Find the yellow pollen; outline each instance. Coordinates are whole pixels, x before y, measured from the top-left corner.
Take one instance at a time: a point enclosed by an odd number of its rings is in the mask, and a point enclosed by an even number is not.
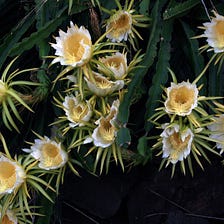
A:
[[[108,58],[106,62],[106,65],[117,68],[119,68],[121,63],[123,64],[125,64],[121,62],[123,62],[120,58],[116,57],[112,58]]]
[[[112,32],[114,37],[117,38],[127,32],[131,29],[131,20],[130,15],[126,14],[127,13],[123,13],[119,15],[115,15],[114,17],[115,17],[112,22],[111,21],[108,27],[109,29],[113,29],[112,30],[111,32]]]
[[[10,163],[5,161],[6,162],[2,161],[4,162],[0,162],[0,194],[6,190],[8,190],[12,188],[16,182],[16,172],[15,167],[14,165]]]
[[[65,55],[66,60],[70,63],[78,62],[78,61],[82,60],[83,56],[85,52],[85,46],[83,46],[84,44],[87,45],[91,46],[91,40],[84,35],[79,33],[76,33],[71,36],[68,37],[63,44],[63,47]]]
[[[106,119],[102,119],[100,123],[101,124],[99,129],[99,133],[102,138],[106,141],[113,141],[114,137],[114,131],[115,131],[114,127],[110,124],[109,120]]]
[[[195,93],[193,89],[190,89],[184,86],[181,87],[172,89],[170,92],[170,99],[167,106],[169,107],[176,112],[185,112],[192,108],[193,103],[194,105]]]
[[[58,148],[54,145],[50,143],[46,143],[42,146],[41,150],[42,150],[43,159],[42,163],[43,161],[44,166],[49,167],[53,166],[57,166],[63,162],[61,161],[63,161]]]
[[[87,107],[83,108],[81,106],[77,106],[73,108],[71,116],[72,120],[76,122],[80,121],[87,113]]]
[[[96,84],[99,88],[104,89],[110,88],[112,85],[107,79],[99,77],[100,76],[96,76],[95,78]]]
[[[215,32],[217,37],[218,44],[219,46],[217,47],[224,47],[224,21],[218,21],[217,24],[216,23],[214,30],[215,28]]]
[[[183,151],[187,146],[190,139],[190,135],[186,136],[184,141],[182,141],[179,135],[179,133],[175,132],[169,137],[169,141],[171,145],[173,150],[174,150],[178,153]]]

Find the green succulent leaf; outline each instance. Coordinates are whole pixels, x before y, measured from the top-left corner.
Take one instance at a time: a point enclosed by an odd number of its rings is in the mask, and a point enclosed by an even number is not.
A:
[[[178,17],[178,16],[182,15],[187,12],[201,2],[200,0],[186,0],[186,1],[178,3],[177,3],[171,7],[166,9],[163,14],[163,19],[166,20]]]

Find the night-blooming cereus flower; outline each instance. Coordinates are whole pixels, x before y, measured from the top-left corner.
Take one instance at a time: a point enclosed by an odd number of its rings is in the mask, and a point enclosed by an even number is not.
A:
[[[148,27],[149,19],[149,18],[143,15],[139,14],[135,14],[136,11],[133,8],[134,1],[125,0],[124,7],[120,4],[120,1],[116,1],[117,6],[117,10],[113,9],[110,11],[105,11],[105,12],[110,14],[110,17],[105,21],[106,29],[106,37],[112,41],[113,42],[129,41],[135,50],[136,50],[135,45],[136,40],[136,36],[141,39],[142,39],[141,35],[139,33],[136,29],[135,27]]]
[[[127,65],[127,61],[126,54],[120,53],[121,52],[116,52],[116,53],[110,56],[107,56],[99,59],[100,61],[105,67],[98,65],[98,70],[107,75],[110,76],[110,73],[112,73],[112,76],[116,79],[123,79],[124,76],[127,72],[128,67]]]
[[[160,136],[162,137],[162,153],[163,151],[162,157],[164,158],[168,158],[168,159],[172,164],[176,164],[178,161],[182,161],[190,154],[192,142],[194,135],[190,129],[188,128],[183,131],[180,132],[180,128],[178,124],[174,124],[172,127],[168,127],[167,128],[168,124],[164,124],[166,125],[163,125],[164,130]]]
[[[4,215],[3,215],[1,224],[17,224],[18,222],[18,220],[16,216],[13,211],[9,210],[8,209]],[[0,218],[2,215],[0,210],[0,212]]]
[[[132,17],[130,13],[126,11],[120,10],[111,16],[107,22],[106,28],[106,32],[108,32],[109,33],[105,36],[113,42],[121,42],[122,40],[127,41],[128,37],[128,36],[132,31]]]
[[[51,62],[54,63],[60,62],[62,64],[60,65],[65,65],[75,67],[80,67],[86,64],[90,60],[92,53],[92,44],[91,37],[89,31],[82,26],[80,28],[76,25],[75,25],[71,22],[70,21],[70,26],[67,31],[67,33],[66,33],[61,30],[59,32],[59,37],[56,37],[56,44],[51,43],[51,46],[57,51],[55,52],[56,58]]]
[[[212,18],[211,22],[207,22],[202,25],[204,25],[203,29],[205,29],[204,34],[203,34],[199,37],[206,37],[207,39],[208,44],[214,51],[216,53],[224,52],[224,16],[219,15],[217,12],[213,11],[215,16],[215,17]]]
[[[169,114],[175,114],[181,116],[183,116],[190,115],[193,109],[197,107],[198,101],[198,90],[196,84],[192,84],[188,82],[182,82],[178,84],[172,83],[171,82],[171,87],[167,88],[167,98],[165,102],[165,111]]]
[[[95,72],[92,72],[93,78],[95,80],[87,79],[85,76],[85,79],[87,83],[87,85],[90,91],[94,93],[95,95],[100,96],[104,96],[112,94],[115,91],[117,91],[123,88],[124,86],[124,82],[123,80],[111,81],[107,79],[107,78],[100,74]]]
[[[23,183],[26,176],[24,169],[15,161],[13,161],[9,159],[3,155],[1,155],[0,158],[0,195],[6,194],[10,194],[11,193]]]
[[[95,146],[99,147],[106,148],[113,144],[114,143],[117,132],[117,128],[115,126],[115,120],[117,116],[119,105],[119,100],[115,100],[117,101],[114,101],[111,107],[109,115],[106,117],[101,117],[100,119],[95,122],[98,126],[94,130],[92,136],[93,142]]]
[[[44,137],[40,139],[35,139],[34,143],[31,147],[30,149],[23,149],[23,151],[30,153],[32,157],[33,157],[37,160],[39,160],[39,164],[38,165],[41,169],[50,170],[59,168],[64,166],[65,164],[68,160],[68,156],[66,152],[62,149],[61,143],[57,143],[57,142],[52,140],[45,136],[46,137]]]
[[[64,101],[63,104],[63,108],[66,114],[67,118],[70,122],[70,127],[80,126],[84,126],[86,122],[88,122],[90,119],[92,115],[92,111],[90,103],[87,101],[81,101],[78,97],[70,96],[66,96]]]
[[[223,114],[218,117],[214,117],[214,123],[212,123],[212,124],[208,126],[208,128],[211,132],[211,136],[210,134],[209,138],[219,141],[219,142],[216,142],[216,147],[221,150],[220,153],[221,155],[224,151],[224,114]],[[223,142],[223,144],[221,143],[220,142]]]

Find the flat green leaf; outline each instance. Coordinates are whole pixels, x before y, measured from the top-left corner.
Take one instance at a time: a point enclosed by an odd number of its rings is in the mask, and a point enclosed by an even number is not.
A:
[[[41,28],[36,32],[32,33],[29,37],[24,38],[21,42],[17,43],[11,50],[10,52],[10,56],[18,55],[27,50],[31,49],[34,45],[38,45],[40,42],[46,38],[48,38],[51,32],[54,32],[57,28],[67,17],[65,13],[66,7],[61,10],[56,18],[52,20],[47,23]]]
[[[147,145],[147,141],[148,141],[146,136],[142,136],[144,137],[139,138],[137,149],[138,153],[142,156],[145,156],[146,155],[146,151],[148,147]]]
[[[139,12],[144,15],[148,15],[149,6],[150,4],[150,0],[142,0],[139,5]]]
[[[119,146],[123,148],[127,148],[130,144],[131,142],[131,138],[130,133],[128,128],[124,128],[124,127],[120,129],[119,130],[117,134],[116,141],[118,145]]]
[[[163,90],[160,85],[164,85],[167,81],[168,77],[168,70],[170,57],[171,47],[170,43],[173,25],[172,19],[168,21],[165,21],[163,24],[162,31],[162,35],[163,39],[160,44],[160,48],[158,54],[158,61],[156,65],[156,72],[153,77],[151,86],[148,93],[148,99],[146,105],[146,110],[145,119],[148,120],[155,112],[156,107],[159,105],[158,99],[160,101]],[[147,132],[152,128],[153,124],[149,122],[146,122],[145,127],[145,129]]]
[[[157,1],[153,9],[152,14],[152,18],[153,22],[151,27],[149,39],[146,51],[146,53],[138,69],[135,70],[135,73],[131,82],[128,87],[128,90],[124,97],[124,98],[119,108],[118,120],[124,124],[128,123],[129,113],[129,108],[133,99],[133,97],[136,91],[139,87],[144,77],[148,70],[148,69],[153,63],[157,53],[157,43],[159,42],[160,38],[160,28],[158,18],[159,20],[159,6],[161,7],[159,3],[161,1]]]
[[[165,20],[169,20],[167,19],[175,18],[183,14],[184,13],[186,13],[191,9],[201,2],[200,0],[188,0],[183,2],[177,3],[173,6],[169,8],[167,8],[163,14],[164,21]]]
[[[0,53],[1,51],[0,60],[0,69],[10,53],[11,49],[14,48],[15,45],[29,28],[33,23],[35,18],[35,17],[30,16],[32,17],[26,17],[26,19],[19,22],[17,26],[12,29],[12,30],[5,39],[3,43],[3,44],[0,45]]]

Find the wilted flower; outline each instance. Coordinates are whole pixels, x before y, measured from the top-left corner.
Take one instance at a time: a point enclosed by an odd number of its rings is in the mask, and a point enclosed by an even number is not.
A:
[[[208,44],[214,51],[216,53],[224,52],[224,17],[218,14],[217,12],[213,11],[215,17],[212,18],[211,22],[207,22],[202,25],[204,25],[203,29],[205,29],[204,34],[203,34],[199,37],[206,37],[207,39]]]
[[[39,167],[46,170],[56,169],[64,166],[64,165],[68,160],[68,156],[66,152],[62,149],[61,144],[49,139],[49,138],[45,136],[44,138],[39,139],[35,139],[34,143],[31,147],[31,149],[23,149],[23,151],[30,153],[32,157],[33,157],[37,160],[39,160]]]
[[[117,133],[117,129],[114,122],[116,118],[118,112],[119,104],[119,100],[115,100],[117,101],[114,101],[111,107],[109,115],[105,118],[106,117],[101,117],[100,119],[96,121],[96,123],[98,126],[98,127],[94,129],[92,136],[93,142],[95,146],[104,148],[108,147],[113,144]]]
[[[180,128],[178,124],[173,124],[172,127],[167,127],[167,124],[163,126],[164,130],[160,136],[162,137],[162,149],[163,153],[162,157],[164,158],[168,158],[168,159],[172,164],[176,164],[178,161],[182,161],[184,159],[190,154],[191,150],[191,146],[194,135],[190,129],[188,128],[183,131],[180,132]]]
[[[82,26],[80,28],[76,25],[74,25],[71,21],[70,24],[70,28],[68,28],[67,33],[66,33],[61,30],[59,32],[59,37],[56,37],[56,44],[51,43],[51,46],[55,49],[56,49],[55,55],[58,56],[51,62],[54,63],[60,62],[62,66],[63,65],[66,65],[74,67],[80,67],[87,63],[90,59],[92,54],[92,44],[91,37],[89,31]]]
[[[111,16],[107,23],[106,29],[107,33],[109,30],[109,32],[106,37],[114,42],[121,42],[122,40],[127,41],[128,37],[128,36],[132,31],[132,17],[130,13],[126,11],[120,10],[122,11],[118,11],[113,15]]]
[[[9,194],[11,193],[23,183],[26,176],[25,172],[21,166],[17,164],[18,163],[9,159],[3,155],[1,155],[0,158],[0,195],[5,194]]]
[[[17,224],[18,222],[18,220],[16,216],[12,210],[7,210],[5,214],[3,215],[1,224]],[[0,218],[2,215],[0,210],[0,212]]]
[[[212,139],[219,141],[219,142],[216,142],[216,147],[219,149],[221,149],[220,154],[224,152],[224,114],[223,114],[218,117],[214,117],[214,123],[212,123],[212,124],[208,126],[208,128],[211,132],[211,135],[209,137]],[[223,144],[221,143],[220,142],[223,142]]]
[[[85,125],[85,122],[88,122],[90,119],[92,115],[92,112],[90,104],[87,100],[86,102],[80,100],[78,97],[70,96],[66,96],[64,101],[63,104],[63,108],[66,114],[68,120],[71,121],[70,126],[73,127],[77,126],[81,126]]]
[[[109,76],[111,72],[112,74],[115,78],[119,80],[119,79],[123,79],[123,77],[127,72],[128,67],[127,65],[127,61],[126,54],[120,53],[121,52],[116,52],[116,53],[110,56],[107,56],[103,58],[98,59],[103,63],[103,66],[99,65],[98,64],[98,69],[104,74],[108,75]],[[103,67],[104,66],[106,67]]]
[[[190,115],[192,111],[196,106],[197,108],[198,98],[198,90],[196,84],[192,84],[188,82],[183,82],[178,84],[172,83],[171,82],[171,87],[167,88],[167,98],[165,102],[165,109],[168,114],[175,114],[181,116],[183,116]]]
[[[106,21],[106,29],[107,35],[105,36],[113,42],[117,42],[126,41],[129,39],[131,44],[135,48],[134,44],[135,40],[134,40],[136,35],[140,38],[141,38],[140,34],[138,32],[135,28],[135,26],[143,27],[147,27],[148,25],[149,24],[143,22],[149,22],[149,18],[143,15],[135,14],[134,15],[135,10],[133,9],[132,8],[134,1],[130,1],[126,0],[124,7],[123,8],[119,1],[116,1],[117,7],[118,5],[118,10],[114,10],[114,9],[109,12],[110,16]]]
[[[109,80],[105,77],[98,73],[94,72],[92,72],[93,78],[94,80],[89,79],[85,78],[88,87],[90,91],[94,93],[95,95],[100,96],[105,96],[111,94],[115,91],[122,89],[124,86],[124,82],[123,80],[111,81]]]

